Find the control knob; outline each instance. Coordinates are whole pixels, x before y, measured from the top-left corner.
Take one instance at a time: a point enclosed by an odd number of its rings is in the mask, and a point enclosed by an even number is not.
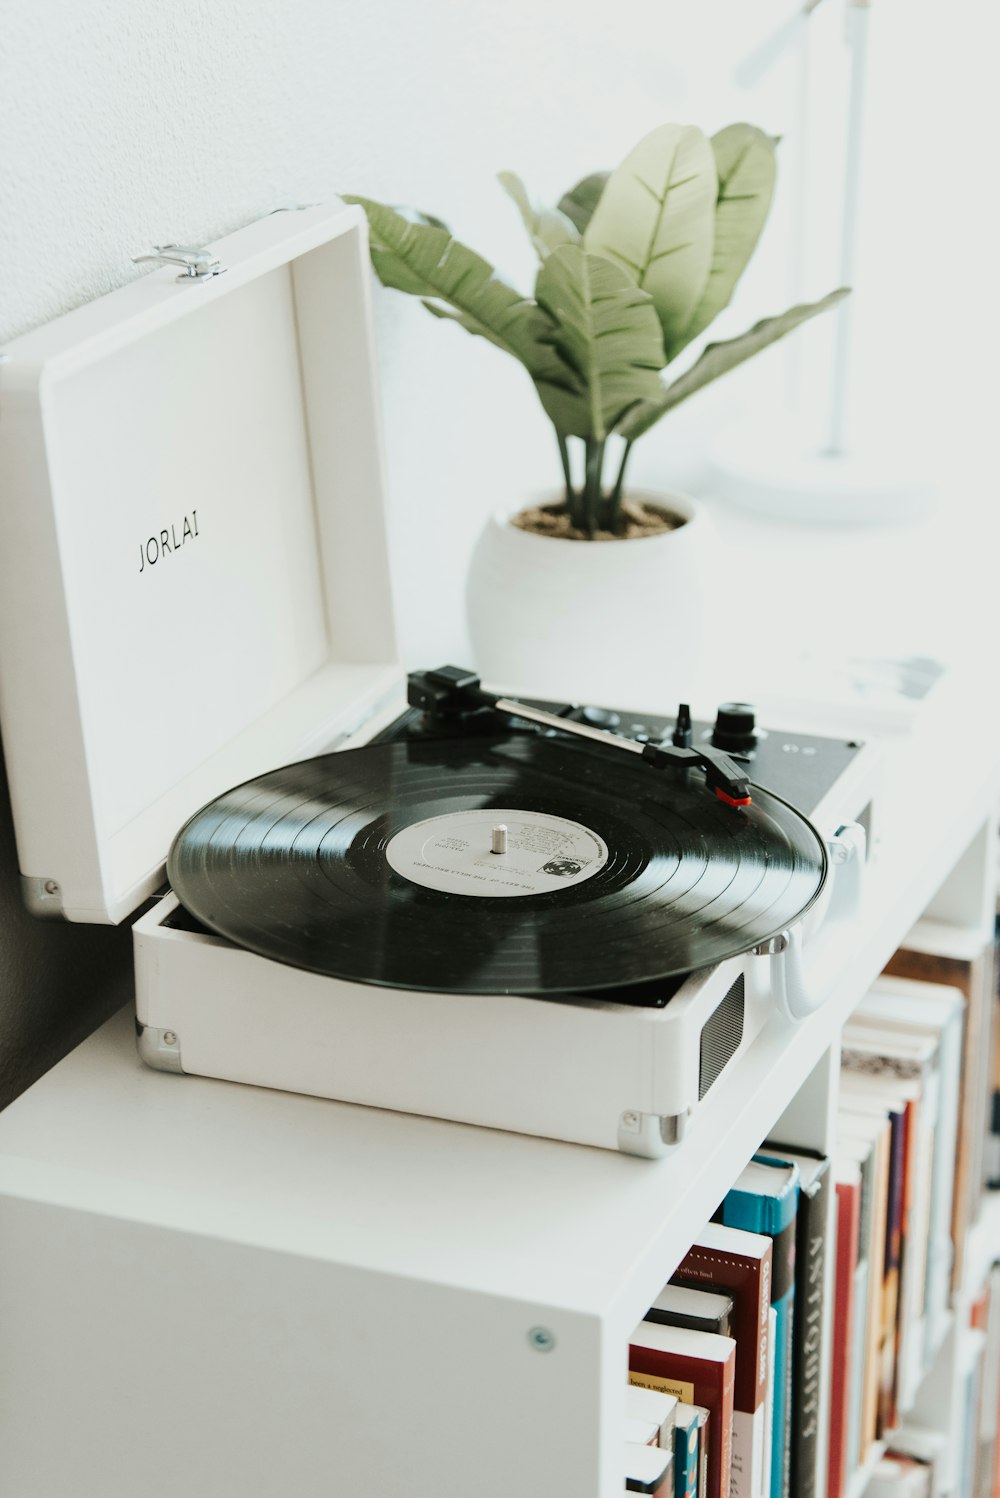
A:
[[[755,711],[753,705],[740,702],[727,702],[719,705],[711,739],[712,746],[731,753],[747,753],[755,748],[757,741],[755,730]]]

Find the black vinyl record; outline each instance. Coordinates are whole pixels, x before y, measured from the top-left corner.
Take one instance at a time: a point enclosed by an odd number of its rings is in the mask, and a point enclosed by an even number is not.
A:
[[[737,810],[708,793],[700,770],[660,770],[618,752],[531,732],[496,737],[384,743],[318,757],[268,773],[222,795],[191,818],[173,842],[168,877],[184,907],[205,926],[260,955],[301,968],[354,981],[418,990],[536,995],[600,990],[685,973],[746,951],[796,922],[820,894],[827,874],[826,849],[813,826],[787,803],[754,786],[752,805]],[[489,831],[494,820],[510,827],[509,854],[493,855]]]

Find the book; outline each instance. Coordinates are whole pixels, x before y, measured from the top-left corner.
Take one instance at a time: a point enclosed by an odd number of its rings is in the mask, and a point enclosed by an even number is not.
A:
[[[888,1210],[888,1189],[891,1137],[889,1120],[883,1109],[872,1116],[847,1113],[846,1104],[839,1117],[837,1157],[853,1156],[861,1167],[862,1188],[855,1298],[856,1309],[850,1380],[848,1454],[848,1472],[860,1466],[877,1436],[884,1315],[884,1265]]]
[[[929,1355],[926,1309],[931,1231],[932,1182],[939,1108],[938,1042],[934,1036],[850,1023],[845,1027],[842,1057],[846,1089],[854,1085],[847,1077],[852,1072],[875,1080],[866,1084],[870,1095],[898,1096],[892,1090],[899,1081],[910,1082],[910,1131],[908,1137],[907,1179],[903,1258],[898,1321],[906,1332],[898,1357],[899,1402],[906,1408],[914,1397]]]
[[[627,1444],[635,1444],[655,1446],[659,1446],[660,1429],[655,1422],[627,1416],[625,1423],[625,1439]]]
[[[885,974],[958,988],[965,999],[961,1092],[957,1158],[954,1181],[952,1290],[957,1292],[961,1285],[967,1235],[976,1215],[986,1172],[986,1137],[985,1132],[990,1080],[990,1044],[994,1015],[994,942],[983,944],[979,933],[927,919],[919,921],[886,966]]]
[[[931,1498],[931,1472],[926,1466],[907,1456],[900,1455],[883,1458],[877,1463],[865,1489],[866,1498]]]
[[[708,1493],[709,1447],[709,1410],[701,1406],[695,1406],[698,1428],[698,1491],[699,1497]]]
[[[894,1429],[898,1422],[898,1368],[902,1329],[900,1323],[900,1286],[905,1212],[907,1208],[909,1125],[909,1104],[906,1097],[895,1096],[901,1089],[880,1086],[870,1095],[864,1086],[852,1087],[851,1074],[844,1074],[841,1090],[843,1105],[851,1111],[889,1122],[889,1149],[885,1239],[882,1274],[882,1317],[877,1418],[878,1431]],[[899,1084],[904,1092],[910,1084]]]
[[[765,1412],[768,1360],[768,1318],[771,1296],[772,1239],[710,1222],[699,1234],[674,1274],[672,1283],[726,1291],[732,1298],[732,1332],[737,1344],[734,1392],[731,1498],[762,1498],[769,1489],[764,1479],[765,1448],[770,1425]]]
[[[682,1401],[677,1401],[673,1431],[674,1473],[674,1488],[675,1498],[697,1498],[699,1483],[699,1438],[701,1422],[699,1408]]]
[[[763,1149],[770,1155],[797,1166],[799,1173],[799,1192],[796,1225],[795,1310],[793,1333],[790,1484],[795,1498],[816,1498],[823,1485],[819,1468],[821,1419],[826,1400],[829,1360],[825,1337],[824,1297],[827,1279],[831,1222],[831,1183],[829,1158],[818,1153],[802,1152],[768,1140]]]
[[[992,1268],[979,1301],[973,1308],[972,1324],[984,1333],[985,1339],[977,1429],[977,1449],[975,1459],[974,1498],[993,1498],[994,1474],[997,1463],[998,1426],[1000,1422],[1000,1265],[995,1264]]]
[[[707,1425],[708,1449],[706,1491],[699,1490],[699,1498],[729,1498],[730,1485],[734,1374],[736,1344],[732,1338],[646,1321],[642,1321],[632,1334],[629,1351],[629,1382],[673,1394],[682,1402],[704,1406],[709,1412]]]
[[[938,1081],[937,1116],[931,1172],[929,1208],[929,1236],[924,1313],[927,1320],[927,1338],[933,1352],[948,1327],[953,1257],[952,1233],[955,1169],[961,1101],[962,1035],[964,1000],[960,990],[941,985],[894,978],[878,979],[859,1007],[858,1016],[885,1024],[892,1023],[912,1032],[930,1034],[935,1038]]]
[[[657,1444],[668,1449],[674,1448],[672,1432],[677,1402],[676,1397],[657,1390],[642,1388],[626,1383],[625,1413],[627,1419],[643,1420],[655,1423],[658,1430]]]
[[[733,1314],[733,1298],[729,1295],[669,1282],[661,1291],[646,1314],[647,1320],[730,1336]]]
[[[650,1495],[654,1498],[673,1498],[673,1454],[671,1450],[626,1441],[624,1448],[625,1491]]]
[[[848,1378],[855,1311],[854,1294],[859,1242],[861,1195],[861,1170],[856,1160],[834,1160],[833,1166],[837,1211],[832,1357],[833,1378],[831,1384],[827,1485],[828,1498],[842,1498],[846,1488],[848,1427]]]
[[[772,1240],[771,1302],[777,1313],[777,1337],[775,1349],[774,1394],[770,1498],[787,1498],[790,1492],[792,1345],[794,1313],[795,1223],[798,1200],[798,1168],[763,1155],[756,1155],[742,1172],[715,1214],[724,1225],[769,1236]]]
[[[950,1467],[951,1439],[943,1433],[905,1424],[894,1431],[886,1455],[891,1456],[908,1456],[919,1462],[930,1471],[930,1498],[945,1498],[951,1478]]]
[[[764,1410],[764,1420],[762,1464],[762,1491],[767,1495],[770,1491],[773,1420],[774,1412],[774,1379],[775,1349],[777,1341],[777,1313],[772,1305],[768,1310],[768,1332],[766,1349],[767,1377]]]

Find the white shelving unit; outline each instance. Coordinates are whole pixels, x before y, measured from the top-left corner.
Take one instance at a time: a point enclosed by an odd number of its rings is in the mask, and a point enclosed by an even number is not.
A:
[[[998,775],[991,757],[971,758],[961,775],[941,774],[930,726],[888,755],[877,828],[880,845],[860,919],[831,959],[829,1003],[798,1029],[774,1020],[703,1103],[681,1147],[660,1163],[615,1153],[144,1069],[135,1057],[130,1015],[118,1015],[0,1117],[0,1316],[3,1329],[0,1490],[30,1498],[257,1498],[379,1494],[445,1498],[474,1489],[482,1498],[618,1498],[627,1336],[753,1150],[771,1132],[823,1149],[831,1143],[840,1025],[905,933],[929,907],[949,902],[949,871],[981,901],[969,868],[987,868]],[[976,1237],[979,1260],[996,1240],[995,1212]]]

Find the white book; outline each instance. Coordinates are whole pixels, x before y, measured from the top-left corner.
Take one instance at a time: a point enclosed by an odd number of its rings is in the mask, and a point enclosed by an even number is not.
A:
[[[771,1461],[773,1444],[775,1352],[777,1335],[777,1313],[771,1306],[768,1317],[767,1358],[767,1381],[764,1405],[764,1434],[761,1465],[761,1491],[765,1494],[770,1493],[771,1475]]]
[[[642,1420],[656,1422],[659,1434],[657,1445],[672,1450],[672,1433],[677,1403],[677,1397],[657,1390],[626,1384],[625,1389],[625,1410],[627,1420]]]
[[[624,1448],[625,1491],[646,1494],[654,1498],[673,1498],[673,1453],[662,1448],[626,1442]]]
[[[890,1455],[912,1456],[930,1470],[930,1498],[945,1498],[951,1480],[950,1458],[953,1448],[953,1440],[942,1432],[905,1424],[892,1432]]]
[[[885,1457],[877,1464],[865,1490],[866,1498],[931,1498],[931,1473],[929,1468],[917,1462],[903,1458]]]

